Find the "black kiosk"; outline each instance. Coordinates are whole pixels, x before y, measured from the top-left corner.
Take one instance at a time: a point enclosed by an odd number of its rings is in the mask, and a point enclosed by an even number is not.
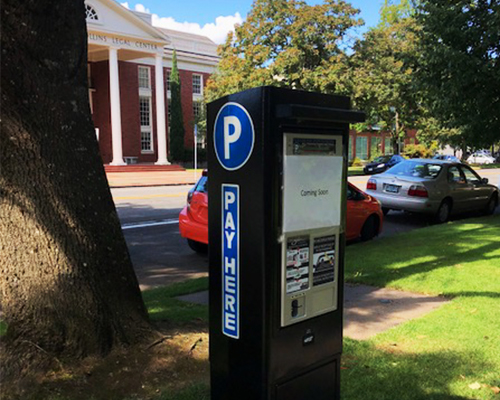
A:
[[[345,241],[345,221],[349,123],[364,121],[364,114],[351,110],[349,98],[273,87],[260,87],[217,99],[208,105],[209,231],[209,283],[211,400],[338,400],[340,361],[342,346],[343,273]]]

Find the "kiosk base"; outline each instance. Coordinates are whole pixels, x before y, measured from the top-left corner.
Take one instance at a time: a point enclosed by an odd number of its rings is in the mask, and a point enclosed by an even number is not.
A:
[[[339,377],[339,364],[340,358],[319,367],[304,373],[282,384],[276,385],[276,400],[337,400],[340,398],[338,381]]]

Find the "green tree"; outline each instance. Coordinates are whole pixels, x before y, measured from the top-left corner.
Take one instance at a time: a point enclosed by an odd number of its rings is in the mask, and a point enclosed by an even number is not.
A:
[[[184,139],[185,135],[183,114],[181,96],[181,85],[177,61],[176,51],[174,49],[172,60],[172,69],[170,75],[171,106],[170,131],[170,156],[173,161],[183,161],[185,149],[184,144]]]
[[[414,83],[413,76],[416,47],[415,40],[415,32],[416,26],[410,5],[406,0],[397,5],[390,3],[386,0],[385,4],[381,9],[381,21],[379,25],[369,30],[354,46],[354,53],[350,59],[350,81],[352,86],[351,90],[356,106],[367,113],[367,122],[358,128],[363,130],[375,125],[391,134],[394,153],[398,152],[398,140],[405,137],[407,129],[415,128],[417,123],[419,106],[418,102],[419,96]]]
[[[500,0],[421,0],[418,8],[417,19],[421,28],[419,35],[420,56],[417,74],[420,84],[426,93],[425,98],[434,118],[449,128],[458,128],[461,145],[475,147],[489,146],[500,140]]]
[[[3,318],[9,324],[1,348],[2,385],[34,367],[47,366],[56,358],[70,360],[90,355],[105,355],[116,345],[138,343],[152,331],[107,182],[90,114],[87,77],[87,41],[84,1],[27,0],[21,8],[16,0],[4,0],[1,11],[2,33],[1,88],[2,128],[0,134],[0,282]]]
[[[343,78],[346,72],[346,34],[352,28],[362,24],[362,20],[355,18],[359,11],[344,1],[326,0],[321,4],[312,6],[301,0],[255,0],[245,22],[228,35],[226,42],[218,48],[221,59],[218,69],[207,84],[207,100],[210,101],[227,94],[262,85],[271,85],[330,93],[335,92],[345,92],[346,86]]]

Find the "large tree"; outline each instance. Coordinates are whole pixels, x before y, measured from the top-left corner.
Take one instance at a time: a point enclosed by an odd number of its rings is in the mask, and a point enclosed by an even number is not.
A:
[[[406,131],[416,127],[419,113],[419,98],[418,91],[415,86],[413,76],[416,46],[415,41],[415,21],[412,15],[412,9],[408,1],[403,0],[396,5],[387,1],[381,9],[381,20],[379,25],[370,29],[354,46],[354,53],[350,59],[350,71],[352,91],[356,106],[367,113],[367,120],[364,129],[375,125],[390,133],[394,152],[398,152],[398,140],[406,136]]]
[[[83,357],[90,354],[105,355],[117,344],[134,344],[145,338],[150,330],[148,319],[107,182],[90,114],[87,81],[87,40],[84,1],[3,0],[1,10],[2,35],[1,86],[2,127],[0,137],[0,280],[3,317],[8,326],[3,342],[2,366],[4,379],[39,361],[54,357]]]
[[[417,19],[422,28],[420,32],[420,63],[417,73],[421,85],[426,91],[426,98],[434,117],[452,128],[460,128],[462,145],[477,147],[489,146],[500,140],[500,0],[421,0],[418,9]]]
[[[255,0],[245,22],[236,28],[234,34],[229,34],[227,40],[219,49],[221,60],[217,71],[207,84],[207,100],[211,100],[227,94],[261,85],[271,85],[324,92],[345,92],[343,79],[345,75],[346,61],[345,50],[347,46],[346,35],[350,29],[362,24],[361,20],[355,18],[359,11],[344,1],[324,0],[322,4],[310,5],[300,0]]]

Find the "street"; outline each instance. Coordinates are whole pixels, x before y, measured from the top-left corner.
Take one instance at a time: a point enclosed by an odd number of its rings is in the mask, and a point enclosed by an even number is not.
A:
[[[187,193],[192,186],[163,186],[159,187],[127,188],[112,189],[112,193],[137,276],[142,289],[149,288],[187,279],[206,275],[208,271],[208,260],[206,256],[196,254],[188,246],[185,239],[180,236],[178,228],[178,214],[185,205]],[[384,228],[380,237],[388,236],[405,232],[430,225],[429,220],[418,215],[392,211],[384,218]],[[500,185],[500,169],[478,171],[481,176],[489,179],[492,184]],[[363,190],[370,176],[349,177],[349,181]],[[454,219],[468,218],[468,214]],[[500,214],[500,206],[495,213]]]

